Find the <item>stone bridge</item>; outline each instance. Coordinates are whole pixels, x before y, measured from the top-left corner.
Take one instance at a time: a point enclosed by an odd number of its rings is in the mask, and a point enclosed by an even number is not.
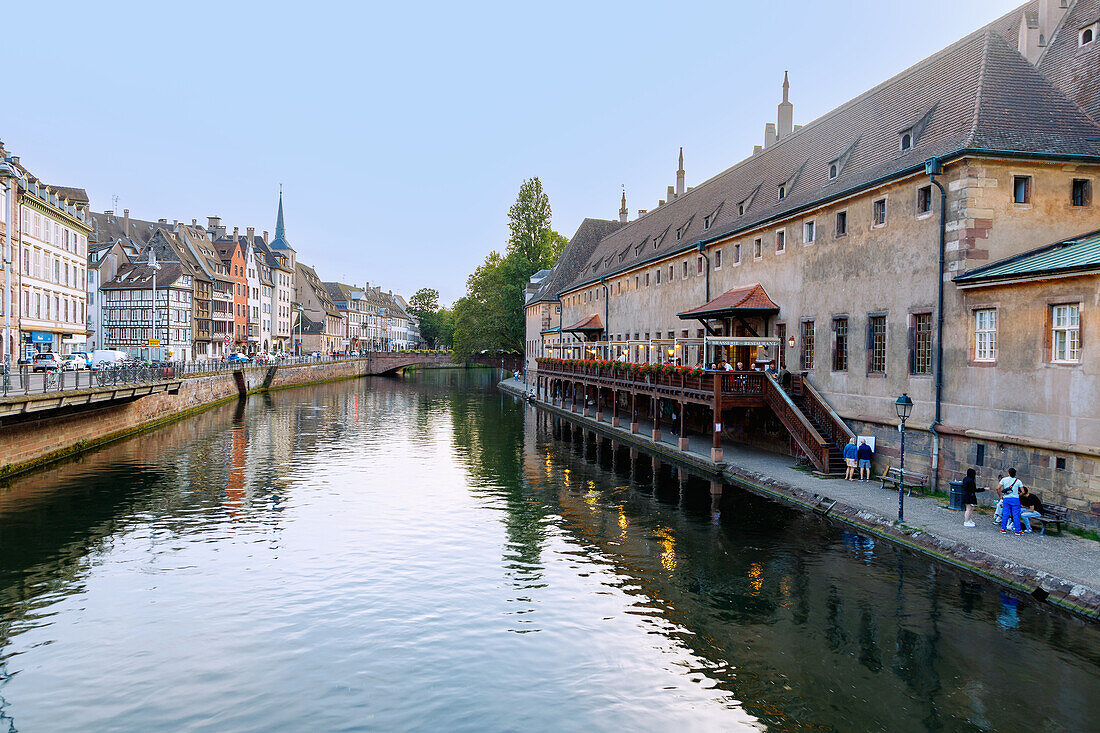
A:
[[[433,364],[448,365],[452,364],[452,355],[444,353],[383,352],[370,352],[367,357],[368,365],[366,373],[372,375],[392,374],[405,367],[416,365],[426,365]]]

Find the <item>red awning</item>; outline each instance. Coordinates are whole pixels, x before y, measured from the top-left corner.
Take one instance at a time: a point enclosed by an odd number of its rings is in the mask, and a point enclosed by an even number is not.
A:
[[[580,321],[572,326],[562,329],[562,331],[570,332],[603,331],[603,327],[599,315],[593,314]]]
[[[706,303],[688,311],[678,314],[680,319],[688,320],[693,319],[720,318],[726,316],[772,314],[779,312],[779,307],[767,294],[760,284],[756,283],[748,286],[729,290]]]

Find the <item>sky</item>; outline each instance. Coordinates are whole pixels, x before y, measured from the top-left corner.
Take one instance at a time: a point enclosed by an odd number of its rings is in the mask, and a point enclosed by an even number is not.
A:
[[[1019,5],[1015,0],[924,0],[919,4],[884,2],[691,2],[403,3],[198,0],[176,3],[54,0],[46,4],[3,2],[3,56],[12,62],[0,70],[0,141],[45,182],[87,189],[94,211],[129,209],[135,219],[205,220],[215,214],[229,227],[274,231],[279,185],[283,186],[287,236],[300,258],[327,280],[376,285],[408,296],[421,287],[437,288],[445,305],[464,294],[466,277],[491,250],[505,248],[508,210],[524,179],[538,176],[551,199],[554,229],[569,237],[585,217],[616,219],[623,185],[633,219],[638,208],[652,209],[675,179],[677,151],[683,145],[688,186],[697,185],[749,155],[776,114],[784,71],[789,71],[795,124],[807,123]]]

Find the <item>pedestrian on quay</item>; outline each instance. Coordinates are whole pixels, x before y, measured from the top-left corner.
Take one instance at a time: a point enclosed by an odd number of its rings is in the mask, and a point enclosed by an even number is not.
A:
[[[1007,533],[1010,517],[1016,534],[1022,535],[1020,491],[1022,483],[1016,476],[1016,471],[1014,467],[1009,469],[1009,476],[1003,479],[1000,484],[1000,493],[1003,501],[1000,533]]]
[[[962,482],[963,502],[965,507],[964,522],[964,527],[972,527],[976,526],[974,521],[972,521],[972,516],[977,504],[976,494],[979,490],[976,486],[976,472],[974,468],[968,468],[965,476]]]
[[[869,445],[867,445],[866,439],[861,439],[857,451],[857,461],[860,474],[860,480],[865,482],[869,481],[871,466],[872,451]]]
[[[1028,488],[1025,486],[1021,488],[1020,504],[1021,502],[1021,518],[1024,528],[1024,533],[1032,533],[1032,528],[1029,520],[1041,516],[1042,510],[1042,504],[1038,497],[1030,492]]]
[[[848,481],[854,481],[857,467],[858,451],[855,439],[851,438],[843,450],[843,456],[846,466],[846,474],[845,479]]]

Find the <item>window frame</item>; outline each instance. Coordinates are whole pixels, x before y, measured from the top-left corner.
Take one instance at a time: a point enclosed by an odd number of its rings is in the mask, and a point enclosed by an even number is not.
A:
[[[1070,206],[1075,209],[1084,208],[1090,208],[1092,205],[1092,178],[1073,178],[1071,181],[1071,189]],[[1081,203],[1077,203],[1077,196],[1078,184],[1082,184],[1083,194],[1081,199]]]
[[[756,261],[761,260],[763,256],[762,253],[762,237],[758,237],[754,239],[753,246],[753,260]]]
[[[1013,205],[1017,207],[1027,208],[1032,206],[1033,194],[1033,176],[1028,174],[1017,174],[1013,173],[1013,183],[1011,196]],[[1021,180],[1024,184],[1024,200],[1020,201],[1017,197],[1017,185]]]
[[[714,256],[715,260],[714,269],[718,270],[722,269],[722,248],[718,248],[714,250]]]
[[[848,236],[848,209],[846,208],[835,212],[834,220],[834,238],[843,238]],[[840,232],[839,225],[842,219],[844,223],[844,230]]]
[[[887,374],[888,368],[889,344],[888,331],[889,325],[887,312],[873,312],[867,314],[867,376],[878,375],[883,377]],[[879,333],[876,329],[877,323],[881,323],[881,347],[876,342],[876,337]]]
[[[1049,340],[1048,354],[1049,358],[1049,363],[1059,365],[1078,365],[1082,363],[1082,350],[1083,344],[1081,330],[1081,312],[1082,300],[1070,301],[1062,301],[1048,303],[1047,315]],[[1076,323],[1063,326],[1058,325],[1055,315],[1057,310],[1063,308],[1075,308]],[[1056,337],[1059,332],[1066,333],[1066,347],[1072,350],[1068,353],[1076,355],[1065,358],[1058,358],[1059,345]],[[1075,334],[1075,350],[1072,345],[1070,334]]]
[[[971,325],[973,336],[973,344],[970,350],[971,363],[986,365],[996,364],[998,347],[998,326],[999,314],[997,305],[980,305],[971,308]],[[988,323],[981,327],[979,313],[992,313],[992,328]],[[985,345],[987,349],[983,349],[983,334],[988,334]]]
[[[847,314],[833,315],[831,322],[833,351],[831,364],[833,372],[847,372],[849,367],[850,331],[850,320]],[[843,325],[843,331],[839,327]]]
[[[915,209],[917,218],[926,218],[932,215],[934,207],[932,199],[932,188],[931,184],[916,187],[916,192]],[[927,205],[922,209],[922,194],[926,197],[923,203]]]
[[[780,255],[786,253],[786,232],[785,228],[780,228],[775,231],[775,254]]]
[[[815,320],[808,318],[800,320],[800,340],[799,363],[802,371],[813,371],[815,364],[815,348],[816,344],[815,331]]]
[[[888,196],[882,196],[872,200],[872,206],[871,229],[883,228],[887,225],[888,219]],[[877,221],[878,208],[881,203],[882,209],[882,222]]]
[[[931,377],[934,369],[935,350],[934,345],[935,335],[934,331],[933,312],[931,308],[912,309],[909,313],[909,375],[916,377]],[[927,330],[923,331],[918,328],[920,320],[927,318]],[[926,334],[926,354],[922,348],[922,334]],[[927,369],[922,372],[922,356],[926,357]]]
[[[816,219],[810,219],[803,222],[803,245],[812,245],[817,241],[816,238],[817,231],[816,226]]]

